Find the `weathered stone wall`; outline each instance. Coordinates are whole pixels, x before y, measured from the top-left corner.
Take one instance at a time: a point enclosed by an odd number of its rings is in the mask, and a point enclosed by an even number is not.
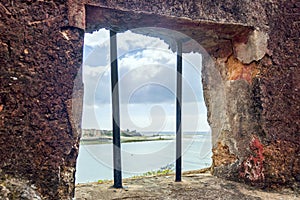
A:
[[[21,183],[29,181],[28,185],[34,187],[42,197],[52,199],[68,199],[73,195],[75,165],[78,152],[78,133],[73,129],[70,117],[72,95],[74,80],[81,65],[82,60],[83,30],[68,26],[67,5],[62,1],[0,1],[0,64],[1,68],[0,73],[0,166],[2,179],[13,177]],[[7,192],[7,196],[12,199],[15,194]],[[5,185],[1,183],[0,191],[5,191]],[[15,199],[21,199],[17,195]]]
[[[259,82],[260,86],[261,114],[261,121],[264,134],[262,136],[265,146],[263,150],[263,154],[265,158],[267,176],[265,176],[267,182],[285,184],[293,184],[297,182],[299,188],[300,178],[300,86],[300,38],[300,34],[299,30],[300,26],[300,2],[295,0],[289,1],[279,1],[275,4],[268,3],[266,5],[269,11],[267,14],[270,28],[269,35],[270,38],[268,48],[270,52],[268,57],[265,57],[262,62],[261,77]]]
[[[4,1],[0,3],[0,28],[1,32],[0,45],[0,62],[1,66],[0,77],[0,177],[1,191],[7,191],[5,195],[22,195],[22,190],[15,193],[3,189],[5,183],[20,181],[17,185],[26,185],[25,189],[30,186],[28,199],[41,197],[47,199],[71,199],[74,187],[74,174],[78,148],[78,131],[81,109],[81,82],[74,81],[81,65],[83,34],[84,29],[91,30],[101,27],[130,28],[132,13],[119,15],[118,11],[140,13],[143,17],[135,20],[146,20],[150,24],[156,21],[147,20],[147,16],[167,20],[164,22],[177,21],[175,29],[190,35],[189,28],[197,33],[195,22],[203,26],[202,32],[212,29],[211,35],[200,34],[197,40],[205,47],[212,56],[214,63],[221,75],[221,84],[215,86],[211,79],[210,63],[205,63],[204,76],[205,96],[209,112],[209,121],[213,129],[214,141],[214,160],[213,173],[219,176],[263,186],[296,185],[300,182],[300,137],[299,133],[300,113],[299,27],[300,4],[297,0],[279,1],[228,1],[224,0],[208,1],[193,0],[173,1],[156,0],[150,1],[119,0],[87,1],[69,0],[68,2],[62,1]],[[115,9],[109,25],[88,21],[89,12],[85,12],[90,8],[100,6],[102,10]],[[72,95],[74,83],[76,92],[72,103]],[[169,29],[168,23],[159,25]],[[223,97],[217,101],[213,100],[219,95]],[[217,45],[207,45],[211,42],[217,42]],[[184,21],[175,17],[186,17]]]
[[[300,6],[296,1],[283,2],[262,2],[263,12],[256,13],[256,17],[265,20],[252,25],[260,28],[258,32],[250,35],[246,44],[233,41],[234,55],[224,58],[217,58],[216,63],[223,77],[223,86],[218,90],[220,94],[225,91],[223,102],[214,102],[207,91],[208,105],[211,109],[209,119],[212,125],[216,124],[221,125],[217,128],[220,132],[213,132],[214,137],[218,138],[213,149],[213,158],[214,164],[213,173],[218,176],[240,181],[242,180],[258,186],[265,187],[291,186],[299,188],[299,168],[300,164],[299,145],[300,138],[299,127],[300,114],[299,109],[299,88],[300,84],[299,61],[299,25]],[[221,104],[224,111],[215,108]],[[257,55],[250,56],[254,51]],[[263,49],[266,54],[261,54]],[[268,41],[266,47],[264,41]]]

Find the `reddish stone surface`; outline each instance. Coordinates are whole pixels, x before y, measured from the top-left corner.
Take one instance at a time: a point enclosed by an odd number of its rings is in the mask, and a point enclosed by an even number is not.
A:
[[[242,79],[247,81],[250,84],[252,84],[253,79],[257,76],[259,72],[258,67],[255,63],[256,62],[249,64],[251,65],[247,65],[240,62],[232,56],[226,61],[226,65],[228,72],[228,80],[238,80]]]
[[[61,1],[1,1],[0,6],[0,30],[1,34],[0,43],[0,103],[1,107],[0,118],[0,168],[2,173],[25,180],[29,180],[45,198],[56,199],[67,199],[72,195],[74,187],[73,181],[64,178],[64,173],[75,167],[78,150],[78,137],[76,131],[72,129],[67,111],[67,101],[72,98],[73,82],[76,76],[82,60],[82,53],[83,31],[73,27],[68,27],[67,14],[67,6]],[[63,37],[62,32],[68,32],[69,41]]]
[[[253,182],[256,181],[264,181],[265,178],[264,173],[264,163],[263,146],[257,137],[253,137],[253,138],[250,143],[250,148],[253,153],[253,155],[251,155],[242,163],[241,167],[240,176],[243,178],[245,178]]]
[[[267,8],[273,11],[268,12],[268,17],[270,28],[269,34],[270,38],[269,43],[270,56],[272,64],[266,63],[263,67],[264,72],[261,76],[261,82],[262,120],[262,125],[265,136],[263,140],[267,147],[265,151],[265,166],[269,176],[265,176],[266,182],[270,183],[275,182],[282,185],[287,184],[293,184],[297,183],[299,188],[300,176],[300,164],[299,160],[300,156],[300,81],[300,70],[299,66],[300,60],[300,44],[299,40],[300,36],[299,29],[300,20],[299,16],[300,12],[300,3],[296,0],[280,1],[275,4],[268,3]]]
[[[212,164],[216,167],[224,165],[229,165],[233,163],[238,159],[234,154],[230,152],[229,147],[223,144],[220,143],[222,142],[218,142],[217,146],[213,150],[213,160],[214,164]]]

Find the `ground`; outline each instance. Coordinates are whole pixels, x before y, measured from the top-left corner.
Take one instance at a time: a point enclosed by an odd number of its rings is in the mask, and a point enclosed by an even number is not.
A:
[[[178,200],[185,199],[196,199],[215,200],[219,199],[226,200],[260,200],[258,199],[267,200],[300,200],[300,193],[287,189],[283,189],[280,191],[266,191],[257,189],[241,183],[238,183],[218,178],[207,173],[200,173],[196,171],[195,172],[185,173],[182,178],[183,182],[174,182],[174,175],[154,176],[125,179],[123,181],[124,189],[118,189],[112,188],[112,181],[106,181],[102,183],[94,183],[80,184],[76,185],[75,200],[92,200],[127,199],[174,199]]]

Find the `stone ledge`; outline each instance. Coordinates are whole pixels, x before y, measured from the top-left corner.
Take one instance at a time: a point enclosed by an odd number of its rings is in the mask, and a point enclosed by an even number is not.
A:
[[[124,189],[117,189],[111,188],[112,184],[112,181],[106,181],[100,184],[96,183],[78,184],[76,188],[75,196],[76,200],[111,199],[191,199],[202,199],[213,200],[217,199],[230,200],[246,200],[269,199],[278,200],[282,199],[291,200],[295,200],[300,198],[300,194],[289,189],[284,189],[280,191],[272,191],[258,190],[242,183],[238,183],[218,178],[206,173],[190,173],[183,175],[183,182],[174,182],[174,175],[159,176],[155,176],[138,178],[124,179]]]

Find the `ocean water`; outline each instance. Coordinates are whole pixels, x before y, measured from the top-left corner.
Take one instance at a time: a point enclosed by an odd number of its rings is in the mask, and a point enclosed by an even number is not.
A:
[[[121,145],[122,158],[122,174],[123,178],[139,175],[149,171],[155,171],[166,166],[175,166],[176,155],[175,143],[175,139],[172,140],[125,143]],[[94,182],[100,180],[113,179],[113,169],[112,165],[113,161],[112,154],[113,144],[98,144],[96,145],[80,145],[79,156],[77,160],[76,175],[76,183]],[[210,133],[199,132],[195,134],[183,134],[182,151],[182,167],[183,171],[193,170],[208,167],[211,165],[212,148],[211,143],[211,137]]]

